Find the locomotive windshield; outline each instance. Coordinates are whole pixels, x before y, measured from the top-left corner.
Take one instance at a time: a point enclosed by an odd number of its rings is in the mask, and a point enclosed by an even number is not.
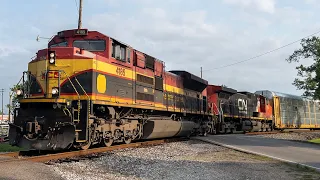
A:
[[[73,42],[73,46],[76,47],[81,48],[85,50],[92,51],[105,51],[106,47],[106,41],[104,40],[76,40]]]
[[[55,43],[57,44],[53,44],[49,47],[64,47],[68,46],[68,43],[64,41],[65,42]]]

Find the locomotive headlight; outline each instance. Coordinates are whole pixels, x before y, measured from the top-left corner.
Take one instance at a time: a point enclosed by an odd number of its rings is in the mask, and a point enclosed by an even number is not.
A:
[[[55,59],[54,58],[50,58],[49,62],[50,64],[54,64],[55,63]]]
[[[59,92],[58,88],[52,88],[52,95],[57,95]]]
[[[52,51],[50,54],[50,58],[54,58],[55,56],[55,55]]]

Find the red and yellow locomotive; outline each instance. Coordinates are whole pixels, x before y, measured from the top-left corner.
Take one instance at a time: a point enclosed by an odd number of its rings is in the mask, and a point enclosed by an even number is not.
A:
[[[208,112],[206,88],[209,82],[186,71],[165,71],[163,62],[151,56],[137,50],[117,40],[95,31],[89,31],[85,29],[73,29],[59,32],[49,43],[47,48],[38,51],[37,56],[28,65],[28,71],[24,72],[23,88],[16,91],[20,98],[20,107],[15,109],[14,123],[10,125],[10,130],[9,134],[10,144],[29,149],[45,150],[50,149],[66,149],[72,146],[84,149],[89,148],[91,145],[101,143],[108,147],[115,142],[122,142],[129,143],[133,140],[161,138],[179,136],[189,136],[193,134],[199,134],[203,135],[214,132],[214,115]]]
[[[86,149],[95,144],[110,146],[116,142],[130,143],[134,140],[173,137],[188,137],[192,135],[201,135],[239,131],[260,131],[273,129],[272,107],[267,99],[261,95],[244,92],[239,93],[235,90],[219,86],[209,85],[207,81],[186,71],[165,71],[165,66],[163,62],[130,46],[96,31],[89,31],[85,29],[74,29],[60,32],[51,39],[46,49],[39,50],[36,56],[28,65],[28,71],[23,73],[22,88],[17,90],[20,106],[14,110],[14,122],[10,124],[9,137],[10,144],[28,149],[46,150],[57,149],[67,149],[71,147]]]

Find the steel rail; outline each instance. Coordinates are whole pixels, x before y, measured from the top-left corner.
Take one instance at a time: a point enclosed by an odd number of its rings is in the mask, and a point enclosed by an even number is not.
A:
[[[155,140],[125,144],[118,145],[107,147],[102,147],[76,151],[66,152],[51,154],[42,155],[30,156],[20,156],[21,152],[13,152],[2,154],[0,154],[0,156],[9,157],[13,157],[9,159],[4,159],[0,160],[1,163],[6,162],[19,161],[24,160],[22,161],[41,162],[47,162],[52,160],[56,160],[70,158],[79,157],[97,153],[102,153],[121,149],[132,148],[136,148],[149,146],[160,145],[165,143],[181,141],[186,140],[181,138],[180,138],[177,138],[173,139],[165,139]]]

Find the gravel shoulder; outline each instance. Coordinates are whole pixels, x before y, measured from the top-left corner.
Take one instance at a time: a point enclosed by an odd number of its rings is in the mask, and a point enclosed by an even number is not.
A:
[[[45,165],[65,179],[71,179],[75,180],[80,179],[141,179],[145,180],[154,179],[190,180],[197,179],[217,179],[221,180],[228,179],[250,180],[269,179],[320,179],[319,174],[310,170],[289,165],[271,159],[236,151],[226,148],[198,141],[193,140],[185,142],[178,142],[170,143],[159,146],[114,151],[96,159],[84,160],[78,162],[64,163],[56,163],[52,165]]]

